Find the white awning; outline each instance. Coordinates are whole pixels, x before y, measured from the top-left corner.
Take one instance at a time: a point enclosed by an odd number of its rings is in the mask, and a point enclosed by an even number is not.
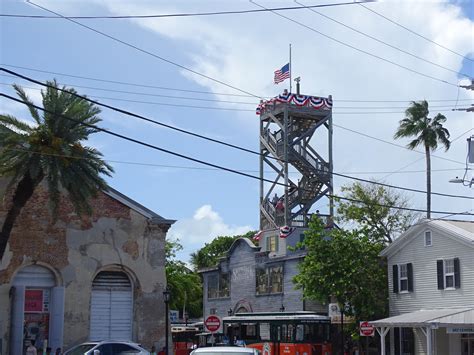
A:
[[[474,326],[474,308],[448,308],[444,309],[433,309],[421,310],[404,314],[370,322],[368,322],[376,327],[424,327],[429,326],[436,327],[465,326],[467,325]]]

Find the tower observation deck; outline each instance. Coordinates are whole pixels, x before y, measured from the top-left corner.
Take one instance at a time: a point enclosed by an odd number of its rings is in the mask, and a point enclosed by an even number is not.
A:
[[[285,93],[267,101],[262,101],[257,109],[260,119],[260,230],[276,229],[283,226],[306,228],[313,213],[311,209],[316,202],[326,198],[327,213],[318,213],[322,219],[327,219],[328,224],[332,222],[333,206],[330,196],[333,192],[332,164],[332,100],[331,95],[327,98]],[[274,181],[270,183],[262,179]]]

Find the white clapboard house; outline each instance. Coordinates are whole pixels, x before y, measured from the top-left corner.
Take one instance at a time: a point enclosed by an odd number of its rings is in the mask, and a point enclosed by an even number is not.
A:
[[[372,322],[382,336],[381,341],[382,355],[389,353],[397,355],[474,355],[474,222],[449,220],[422,220],[411,227],[380,254],[387,258],[389,281],[389,301],[390,317]]]

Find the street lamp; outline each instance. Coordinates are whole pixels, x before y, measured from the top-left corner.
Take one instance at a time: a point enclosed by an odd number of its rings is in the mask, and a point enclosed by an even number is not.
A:
[[[169,312],[170,292],[167,285],[163,292],[163,298],[165,305],[165,355],[168,355],[169,343]]]

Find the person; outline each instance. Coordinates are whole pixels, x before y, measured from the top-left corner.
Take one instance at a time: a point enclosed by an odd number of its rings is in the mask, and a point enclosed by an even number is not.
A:
[[[61,355],[61,349],[62,348],[58,347],[55,352],[55,355]]]
[[[46,350],[46,355],[52,355],[52,348],[51,347],[47,347]]]
[[[273,206],[277,206],[276,205],[278,201],[278,197],[276,193],[275,193],[273,197],[272,202]]]
[[[37,350],[34,345],[34,340],[30,340],[30,342],[26,350],[26,355],[37,355]]]
[[[156,348],[154,345],[151,347],[150,355],[157,355]]]

